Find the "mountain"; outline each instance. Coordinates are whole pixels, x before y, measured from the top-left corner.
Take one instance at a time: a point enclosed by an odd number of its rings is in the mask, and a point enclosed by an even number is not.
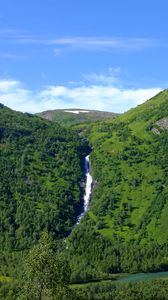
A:
[[[72,278],[74,281],[87,280],[93,279],[97,277],[108,276],[113,273],[124,272],[140,272],[168,270],[168,165],[168,91],[167,89],[145,103],[125,113],[114,120],[108,120],[97,123],[88,124],[82,133],[88,140],[93,150],[90,157],[92,166],[92,175],[94,179],[94,184],[91,202],[89,211],[78,227],[74,230],[69,238],[69,246],[71,265],[73,271]]]
[[[100,120],[109,119],[111,119],[117,116],[119,114],[114,113],[101,111],[93,110],[89,110],[77,109],[74,108],[70,109],[61,109],[45,111],[41,113],[37,114],[38,115],[45,119],[56,122],[64,126],[68,126],[85,122],[92,122]]]
[[[68,128],[62,127],[56,122],[52,122],[36,116],[16,112],[0,105],[0,243],[0,258],[1,262],[0,271],[0,295],[5,292],[6,286],[2,285],[3,275],[16,277],[18,268],[23,266],[23,259],[29,248],[36,244],[42,232],[47,229],[55,240],[62,239],[66,248],[66,256],[71,266],[71,283],[87,282],[84,288],[74,286],[73,289],[78,289],[81,294],[77,299],[121,299],[125,297],[129,299],[150,299],[155,295],[155,299],[168,299],[161,294],[167,295],[168,286],[166,279],[151,284],[147,283],[128,284],[121,287],[111,282],[123,273],[168,271],[168,123],[168,89],[143,104],[115,118],[85,122],[85,124],[77,124]],[[90,151],[91,170],[93,181],[92,197],[89,210],[81,220],[79,224],[75,224],[82,207],[84,172],[84,156],[88,155]],[[96,280],[104,280],[97,284],[88,283]],[[105,284],[104,279],[111,280]]]
[[[46,228],[56,238],[64,238],[72,229],[82,208],[82,189],[81,182],[84,178],[83,160],[89,149],[85,140],[81,138],[74,132],[64,128],[57,124],[49,122],[31,114],[16,112],[0,104],[0,207],[0,258],[1,262],[0,271],[4,273],[10,274],[10,269],[16,268],[16,264],[11,261],[17,256],[20,260],[22,252],[28,249],[38,241],[42,231]]]

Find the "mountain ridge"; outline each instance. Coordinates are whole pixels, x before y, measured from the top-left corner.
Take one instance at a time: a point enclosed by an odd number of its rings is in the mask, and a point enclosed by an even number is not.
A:
[[[101,120],[114,118],[118,116],[120,114],[110,112],[95,110],[84,109],[78,108],[69,108],[65,109],[58,109],[45,111],[37,114],[39,116],[45,119],[56,122],[64,126],[69,126],[82,123],[89,122],[97,121]]]

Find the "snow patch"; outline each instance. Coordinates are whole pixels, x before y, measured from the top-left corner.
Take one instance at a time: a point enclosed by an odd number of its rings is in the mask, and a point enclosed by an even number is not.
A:
[[[83,110],[64,110],[64,112],[75,113],[73,114],[85,113],[89,113],[89,111]]]

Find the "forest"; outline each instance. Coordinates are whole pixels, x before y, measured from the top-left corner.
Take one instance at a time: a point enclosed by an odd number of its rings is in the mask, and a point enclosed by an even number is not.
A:
[[[0,272],[4,275],[11,275],[16,274],[16,265],[21,264],[21,258],[30,247],[37,243],[44,229],[51,233],[54,238],[63,238],[70,233],[82,208],[82,182],[84,178],[83,163],[84,157],[90,150],[85,138],[81,138],[74,132],[63,128],[58,125],[31,115],[15,112],[1,105],[0,110],[0,203]]]
[[[148,272],[168,271],[168,201],[168,98],[168,91],[166,90],[143,104],[113,119],[93,121],[64,127],[54,122],[48,121],[32,115],[16,112],[0,105],[0,163],[1,171],[0,178],[0,295],[1,299],[91,299],[131,299],[167,299],[168,282],[166,278],[152,281],[129,283],[115,283],[116,276],[133,273]],[[89,209],[79,224],[75,226],[78,216],[82,210],[85,181],[84,166],[84,157],[90,153],[91,171],[93,179],[92,195]],[[20,278],[25,278],[29,286],[22,282]],[[31,292],[37,291],[37,295],[32,297]],[[42,240],[46,232],[48,240]],[[26,294],[27,288],[31,291]],[[34,271],[39,268],[39,273]],[[42,288],[37,290],[37,286]],[[51,265],[46,262],[50,261]]]
[[[92,174],[94,181],[94,185],[90,207],[88,213],[77,228],[73,231],[69,238],[69,252],[72,270],[71,280],[80,282],[92,280],[95,278],[108,278],[114,273],[154,272],[159,271],[168,270],[168,233],[167,229],[168,221],[167,217],[168,211],[168,182],[167,177],[168,167],[168,133],[165,127],[168,114],[168,92],[167,90],[134,109],[133,109],[111,121],[96,122],[89,125],[83,126],[82,134],[88,139],[93,150],[90,157],[92,166]],[[76,126],[76,130],[80,130],[80,126]]]

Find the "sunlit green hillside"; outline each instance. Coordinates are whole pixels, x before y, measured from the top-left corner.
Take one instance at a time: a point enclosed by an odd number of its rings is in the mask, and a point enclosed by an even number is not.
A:
[[[145,103],[119,117],[113,121],[106,121],[91,125],[86,127],[84,133],[88,139],[93,149],[91,156],[92,168],[92,174],[95,181],[90,209],[88,213],[82,222],[73,233],[70,238],[70,244],[72,259],[72,266],[78,265],[78,273],[74,273],[74,278],[92,277],[103,273],[144,271],[168,269],[168,165],[168,91],[166,90]],[[83,268],[85,268],[85,274],[81,273]]]

